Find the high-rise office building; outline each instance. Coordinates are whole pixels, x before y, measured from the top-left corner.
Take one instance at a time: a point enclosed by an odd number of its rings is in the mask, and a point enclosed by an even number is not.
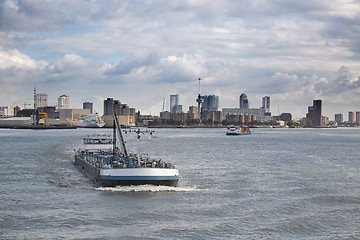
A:
[[[262,108],[264,109],[265,113],[270,113],[270,96],[264,96],[262,99]]]
[[[360,112],[358,111],[356,111],[355,116],[355,122],[358,127],[360,124]]]
[[[122,103],[118,100],[114,100],[113,98],[106,98],[108,99],[104,100],[104,115],[113,115],[113,111],[115,110],[118,115],[128,115],[128,113],[124,113],[125,109],[124,111],[122,108],[126,108],[126,104],[120,104]]]
[[[115,100],[112,98],[107,98],[104,102],[104,113],[103,118],[105,122],[105,126],[109,127],[113,126],[113,111],[117,112],[119,122],[121,125],[130,126],[135,126],[136,122],[136,112],[135,108],[131,108],[126,104],[122,104],[119,100]]]
[[[83,109],[90,109],[90,114],[93,114],[93,103],[91,102],[84,102],[83,105]]]
[[[205,95],[201,97],[203,98],[202,109],[203,111],[207,111],[211,112],[218,111],[219,105],[219,96],[213,95]]]
[[[348,123],[353,124],[355,123],[355,115],[353,111],[349,111],[348,114]]]
[[[113,106],[114,102],[113,98],[106,98],[108,99],[104,100],[104,115],[112,115],[113,113]]]
[[[313,121],[314,127],[321,127],[322,125],[322,120],[321,122],[322,114],[322,100],[313,100],[313,111],[314,109]]]
[[[249,108],[249,102],[246,94],[244,93],[243,92],[240,96],[239,103],[240,110],[242,113],[246,113],[248,108]]]
[[[337,113],[339,114],[335,114],[335,122],[339,124],[343,123],[343,114],[341,113]]]
[[[58,110],[65,109],[70,109],[70,97],[66,95],[62,94],[64,95],[61,95],[58,99]]]
[[[172,94],[174,95],[170,95],[170,112],[175,113],[177,109],[177,107],[175,106],[179,105],[179,94]]]
[[[41,107],[49,106],[48,105],[48,95],[43,93],[37,93],[36,95],[35,93],[36,108]]]
[[[170,112],[173,113],[182,113],[182,105],[179,104],[179,94],[172,94],[174,95],[170,95]]]
[[[313,104],[312,106],[308,106],[308,111],[306,115],[306,121],[305,126],[310,127],[322,127],[323,123],[322,125],[322,100],[313,100]]]
[[[310,127],[314,127],[314,123],[313,125],[314,121],[313,122],[314,115],[314,111],[313,106],[308,106],[308,111],[306,115],[306,122],[305,126]]]

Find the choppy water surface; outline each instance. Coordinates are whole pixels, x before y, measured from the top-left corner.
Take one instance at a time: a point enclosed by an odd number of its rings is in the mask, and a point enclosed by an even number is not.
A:
[[[228,239],[360,239],[360,129],[348,128],[332,129],[252,129],[253,134],[248,136],[225,136],[225,129],[155,129],[155,137],[150,139],[144,135],[141,139],[141,150],[152,156],[174,163],[180,170],[181,177],[178,188],[149,186],[106,188],[96,188],[73,164],[74,149],[80,148],[82,136],[94,133],[111,133],[111,129],[91,130],[20,130],[0,129],[0,239]],[[136,137],[131,134],[125,134],[128,148],[136,151]]]

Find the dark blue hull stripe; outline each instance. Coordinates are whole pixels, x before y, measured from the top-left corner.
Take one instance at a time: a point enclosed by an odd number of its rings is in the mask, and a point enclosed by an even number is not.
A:
[[[113,181],[123,180],[125,181],[132,180],[147,181],[145,180],[156,181],[167,181],[178,180],[179,178],[180,177],[172,176],[101,176],[101,179],[104,180],[115,180]]]
[[[116,180],[100,179],[102,180],[98,183],[102,186],[109,187],[121,186],[138,185],[154,185],[173,186],[177,186],[178,180],[179,179],[169,180],[151,180],[147,179],[141,180],[136,179],[134,180],[126,179],[128,180]]]

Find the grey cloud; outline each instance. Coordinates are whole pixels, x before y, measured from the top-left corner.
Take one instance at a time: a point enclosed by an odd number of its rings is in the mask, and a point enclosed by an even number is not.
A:
[[[149,75],[142,77],[144,81],[155,83],[164,83],[187,82],[191,81],[197,77],[200,73],[202,69],[201,60],[198,59],[197,56],[190,55],[178,56],[170,56],[166,58],[160,58],[159,54],[155,52],[150,53],[145,55],[139,55],[128,58],[121,61],[114,67],[104,71],[104,75],[119,75],[118,81],[127,79],[136,71],[141,69],[143,71],[143,75]]]
[[[75,91],[76,87],[85,91],[101,91],[101,87],[114,89],[119,86],[124,95],[131,91],[134,85],[148,89],[154,88],[165,93],[174,89],[183,89],[183,94],[189,94],[188,86],[199,77],[204,78],[203,86],[209,95],[215,88],[236,100],[240,91],[248,91],[254,93],[308,97],[346,92],[354,99],[359,98],[355,93],[359,86],[359,80],[342,72],[332,78],[324,78],[342,65],[351,66],[358,75],[359,69],[358,61],[360,50],[359,14],[351,1],[311,1],[265,0],[243,1],[184,1],[180,0],[168,1],[119,1],[115,0],[99,1],[40,1],[27,0],[17,1],[0,0],[0,46],[2,50],[17,49],[30,57],[33,61],[46,61],[45,67],[35,66],[31,71],[15,67],[0,72],[0,79],[5,78],[4,82],[16,83],[37,79],[45,84]]]
[[[75,54],[65,54],[62,59],[58,60],[55,64],[48,65],[46,69],[49,73],[60,73],[68,71],[74,71],[87,70],[94,65],[91,61],[80,56]]]
[[[344,66],[340,68],[338,72],[339,76],[335,79],[326,81],[321,81],[314,85],[314,87],[315,91],[323,95],[334,95],[359,89],[360,87],[360,76],[357,77],[357,81],[356,78],[352,77],[349,68],[345,68]]]
[[[277,72],[269,79],[263,83],[262,88],[266,89],[266,91],[270,94],[276,94],[284,92],[291,92],[298,89],[299,88],[301,88],[304,83],[304,78],[302,78],[296,75],[297,74],[285,73]]]
[[[40,2],[28,0],[18,1],[5,0],[0,2],[0,30],[3,31],[47,31],[57,29],[61,26],[65,25],[74,24],[75,20],[75,16],[67,13],[71,11],[71,7],[66,5],[64,1],[42,1]]]
[[[124,59],[117,64],[114,68],[109,69],[104,72],[105,75],[125,75],[131,73],[131,71],[138,69],[142,67],[148,67],[157,65],[157,64],[160,60],[159,56],[156,52],[152,52],[148,54],[141,54]]]

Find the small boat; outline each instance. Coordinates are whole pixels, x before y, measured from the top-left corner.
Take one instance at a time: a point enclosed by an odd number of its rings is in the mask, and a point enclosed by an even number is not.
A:
[[[105,124],[105,123],[101,117],[96,113],[97,114],[90,114],[85,116],[81,119],[69,119],[68,122],[73,125],[80,128],[100,128],[104,126]]]
[[[76,151],[75,156],[75,165],[85,172],[88,177],[95,180],[98,185],[108,187],[112,187],[124,185],[143,185],[147,184],[154,185],[177,186],[179,179],[179,170],[171,163],[165,162],[160,159],[152,159],[146,156],[140,154],[139,140],[142,133],[137,129],[138,149],[137,153],[128,153],[124,141],[120,125],[115,110],[113,114],[114,126],[113,136],[101,135],[89,135],[83,139],[85,147]],[[117,136],[120,143],[120,148],[117,147]]]
[[[249,128],[250,127],[244,126],[240,126],[231,125],[227,126],[226,136],[227,135],[247,135],[251,134],[251,132]]]

